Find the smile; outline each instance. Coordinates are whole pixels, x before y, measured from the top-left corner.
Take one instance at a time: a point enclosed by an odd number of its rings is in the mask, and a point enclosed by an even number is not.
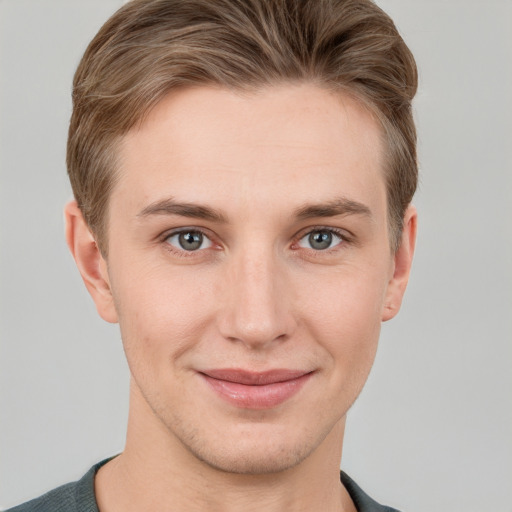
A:
[[[281,369],[264,372],[252,372],[236,369],[219,369],[200,372],[201,376],[211,388],[222,398],[233,405],[241,408],[254,409],[268,409],[279,405],[289,399],[298,392],[314,373],[295,370]]]

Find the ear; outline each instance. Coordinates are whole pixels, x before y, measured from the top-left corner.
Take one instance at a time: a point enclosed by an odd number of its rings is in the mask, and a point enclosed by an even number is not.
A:
[[[113,299],[106,262],[100,252],[97,244],[76,202],[73,201],[67,204],[64,211],[66,224],[66,240],[86,287],[94,301],[99,315],[108,322],[114,323],[118,321]]]
[[[409,278],[415,246],[417,227],[417,213],[416,208],[410,204],[405,213],[402,233],[400,245],[394,255],[393,270],[392,276],[388,284],[382,314],[382,321],[386,321],[392,319],[399,311]]]

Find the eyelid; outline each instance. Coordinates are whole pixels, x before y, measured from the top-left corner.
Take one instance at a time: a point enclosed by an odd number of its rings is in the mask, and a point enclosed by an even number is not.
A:
[[[187,256],[192,256],[210,249],[218,250],[223,245],[216,240],[217,237],[209,229],[197,226],[180,226],[180,227],[167,230],[158,237],[159,241],[163,243],[170,237],[185,232],[199,232],[211,242],[211,246],[207,248],[194,251],[190,251],[182,250],[168,243],[165,243],[166,249],[176,254]],[[340,245],[344,246],[347,244],[356,244],[356,237],[348,230],[332,226],[324,225],[316,225],[314,226],[309,226],[300,230],[293,238],[291,249],[298,249],[298,242],[306,236],[316,231],[328,231],[341,238],[341,242],[332,247],[322,251],[311,249],[311,251],[322,253],[327,253],[337,249]]]
[[[179,250],[183,250],[187,252],[196,252],[205,249],[210,248],[213,244],[209,237],[202,233],[197,231],[188,230],[184,232],[173,233],[164,240],[171,245]],[[189,234],[200,235],[201,246],[198,248],[190,251],[188,251],[184,248],[180,247],[175,244],[173,239],[177,238],[179,243],[180,237],[184,234]],[[207,247],[202,247],[204,244]]]
[[[314,232],[321,231],[325,231],[330,232],[340,238],[341,242],[330,248],[321,251],[310,249],[316,252],[322,252],[327,253],[341,245],[349,244],[354,243],[354,236],[347,230],[335,227],[333,226],[319,225],[317,226],[309,226],[303,229],[296,234],[294,238],[294,242],[292,243],[292,247],[297,246],[300,241],[307,236]]]
[[[208,249],[212,249],[218,248],[220,244],[215,241],[215,237],[210,230],[196,226],[180,226],[182,227],[167,230],[158,237],[159,241],[164,244],[165,248],[169,251],[180,256],[187,257],[193,256],[202,253]],[[209,240],[210,246],[206,248],[193,251],[188,251],[175,246],[167,242],[170,237],[178,235],[182,233],[186,233],[188,232],[199,233],[204,237]]]
[[[185,225],[187,226],[182,226],[165,230],[158,238],[164,240],[171,236],[186,232],[195,232],[200,233],[210,239],[213,237],[211,231],[205,228],[191,225]]]

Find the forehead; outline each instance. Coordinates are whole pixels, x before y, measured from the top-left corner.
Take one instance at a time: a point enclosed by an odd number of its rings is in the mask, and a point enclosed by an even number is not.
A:
[[[112,208],[119,198],[130,202],[133,208],[142,208],[150,202],[170,196],[185,194],[184,200],[213,202],[226,208],[254,204],[258,197],[268,203],[277,201],[284,206],[287,202],[322,201],[331,193],[362,202],[381,201],[385,195],[382,168],[382,143],[378,124],[369,111],[348,95],[331,92],[310,84],[274,86],[246,94],[215,87],[194,87],[172,92],[155,107],[142,125],[125,136],[120,151],[121,175],[112,197]]]

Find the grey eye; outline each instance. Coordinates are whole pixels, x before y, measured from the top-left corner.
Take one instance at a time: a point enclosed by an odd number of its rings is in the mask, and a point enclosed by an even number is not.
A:
[[[309,233],[302,238],[299,242],[299,246],[319,251],[328,249],[342,242],[342,238],[334,232],[330,230],[316,230]]]
[[[191,231],[183,231],[172,235],[167,238],[167,242],[171,245],[179,249],[186,251],[195,251],[207,248],[212,246],[211,242],[202,232],[190,230]]]

